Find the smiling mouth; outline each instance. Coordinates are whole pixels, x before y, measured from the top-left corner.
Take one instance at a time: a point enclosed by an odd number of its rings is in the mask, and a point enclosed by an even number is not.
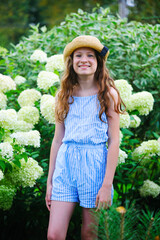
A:
[[[89,67],[91,66],[85,65],[81,65],[78,67]]]

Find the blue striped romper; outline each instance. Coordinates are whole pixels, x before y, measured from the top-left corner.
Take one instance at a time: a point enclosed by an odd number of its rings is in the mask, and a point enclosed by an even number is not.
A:
[[[102,185],[105,174],[106,167],[107,153],[106,143],[108,139],[107,131],[108,129],[108,124],[103,122],[99,118],[99,113],[100,105],[96,95],[81,97],[73,96],[74,100],[73,104],[70,104],[70,108],[67,117],[64,122],[65,126],[65,134],[62,143],[57,154],[55,169],[52,179],[52,189],[51,200],[54,200],[70,202],[79,202],[80,206],[87,208],[94,208],[97,194]],[[107,123],[106,113],[102,113],[102,119]],[[113,186],[112,188],[112,199],[113,197]]]

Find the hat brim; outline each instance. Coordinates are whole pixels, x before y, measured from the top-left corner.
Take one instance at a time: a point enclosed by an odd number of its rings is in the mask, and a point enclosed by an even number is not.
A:
[[[63,53],[64,61],[65,63],[66,61],[68,56],[70,56],[75,50],[79,48],[86,47],[94,49],[100,53],[101,53],[104,48],[104,45],[95,37],[87,35],[83,35],[78,37],[77,37],[74,39],[68,44],[66,46]],[[103,56],[106,61],[109,54],[109,52],[108,50],[105,54],[105,56]]]

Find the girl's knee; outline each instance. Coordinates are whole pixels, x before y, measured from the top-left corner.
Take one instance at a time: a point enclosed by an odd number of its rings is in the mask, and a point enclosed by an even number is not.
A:
[[[50,240],[65,240],[65,236],[63,235],[62,231],[58,231],[54,230],[52,231],[48,231],[47,239]]]
[[[96,233],[92,227],[88,226],[82,226],[81,233],[82,240],[95,240],[96,238]]]

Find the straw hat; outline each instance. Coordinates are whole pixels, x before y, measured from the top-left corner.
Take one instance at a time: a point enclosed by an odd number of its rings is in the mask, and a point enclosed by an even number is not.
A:
[[[76,49],[83,47],[87,47],[92,48],[98,51],[100,55],[101,56],[105,58],[105,60],[106,60],[109,54],[109,51],[107,47],[101,44],[101,43],[96,37],[88,35],[82,35],[75,38],[68,44],[66,46],[63,53],[64,61],[65,63],[67,58],[67,57],[71,55]]]

